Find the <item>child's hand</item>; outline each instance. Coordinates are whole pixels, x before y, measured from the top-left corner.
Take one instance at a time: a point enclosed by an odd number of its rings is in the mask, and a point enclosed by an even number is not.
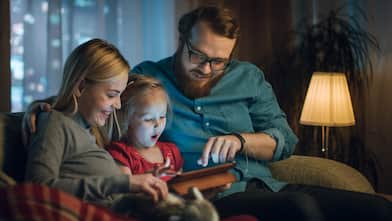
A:
[[[173,177],[178,175],[182,173],[182,168],[180,171],[176,171],[172,169],[168,169],[164,171],[159,174],[158,177],[168,176]]]
[[[169,169],[170,169],[170,159],[168,158],[166,158],[164,165],[155,165],[155,166],[152,172],[154,176],[158,177],[163,173]]]
[[[166,158],[164,165],[159,166],[159,165],[156,166],[152,172],[154,176],[158,177],[167,176],[175,176],[181,173],[183,171],[176,171],[170,168],[170,164],[171,164],[170,158]]]

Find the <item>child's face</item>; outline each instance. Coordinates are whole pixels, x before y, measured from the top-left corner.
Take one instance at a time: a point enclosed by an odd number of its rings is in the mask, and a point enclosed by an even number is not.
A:
[[[164,129],[166,124],[167,104],[166,96],[165,92],[161,89],[151,89],[144,97],[140,98],[136,108],[132,115],[128,118],[129,122],[127,135],[129,142],[137,147],[142,147],[146,148],[154,146],[162,133]]]

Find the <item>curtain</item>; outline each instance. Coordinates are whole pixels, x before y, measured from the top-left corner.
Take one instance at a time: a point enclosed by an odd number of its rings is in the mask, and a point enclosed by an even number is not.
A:
[[[76,46],[92,38],[102,38],[116,45],[128,61],[132,67],[144,60],[151,60],[156,61],[173,54],[176,47],[176,17],[175,0],[54,0],[10,0],[11,20],[11,62],[12,84],[11,89],[12,111],[23,111],[29,103],[34,100],[48,97],[56,94],[62,80],[62,68],[66,58]]]

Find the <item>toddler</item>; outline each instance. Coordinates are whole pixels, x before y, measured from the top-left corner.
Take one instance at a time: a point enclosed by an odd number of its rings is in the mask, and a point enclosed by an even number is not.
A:
[[[122,107],[119,114],[126,116],[125,124],[120,127],[125,133],[119,141],[113,142],[106,148],[112,156],[117,161],[122,172],[129,174],[140,174],[150,172],[160,176],[161,179],[167,181],[182,169],[183,161],[179,149],[172,143],[158,141],[159,138],[166,126],[167,116],[170,111],[170,102],[167,94],[161,83],[156,79],[142,75],[135,74],[130,76],[127,88],[121,96],[122,103]]]

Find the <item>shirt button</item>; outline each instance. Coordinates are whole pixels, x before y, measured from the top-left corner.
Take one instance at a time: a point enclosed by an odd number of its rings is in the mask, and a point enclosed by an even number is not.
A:
[[[206,121],[205,126],[209,127],[207,126],[210,126],[210,124],[211,123],[207,122]]]
[[[197,106],[196,109],[198,111],[202,110],[201,109],[201,106]]]

